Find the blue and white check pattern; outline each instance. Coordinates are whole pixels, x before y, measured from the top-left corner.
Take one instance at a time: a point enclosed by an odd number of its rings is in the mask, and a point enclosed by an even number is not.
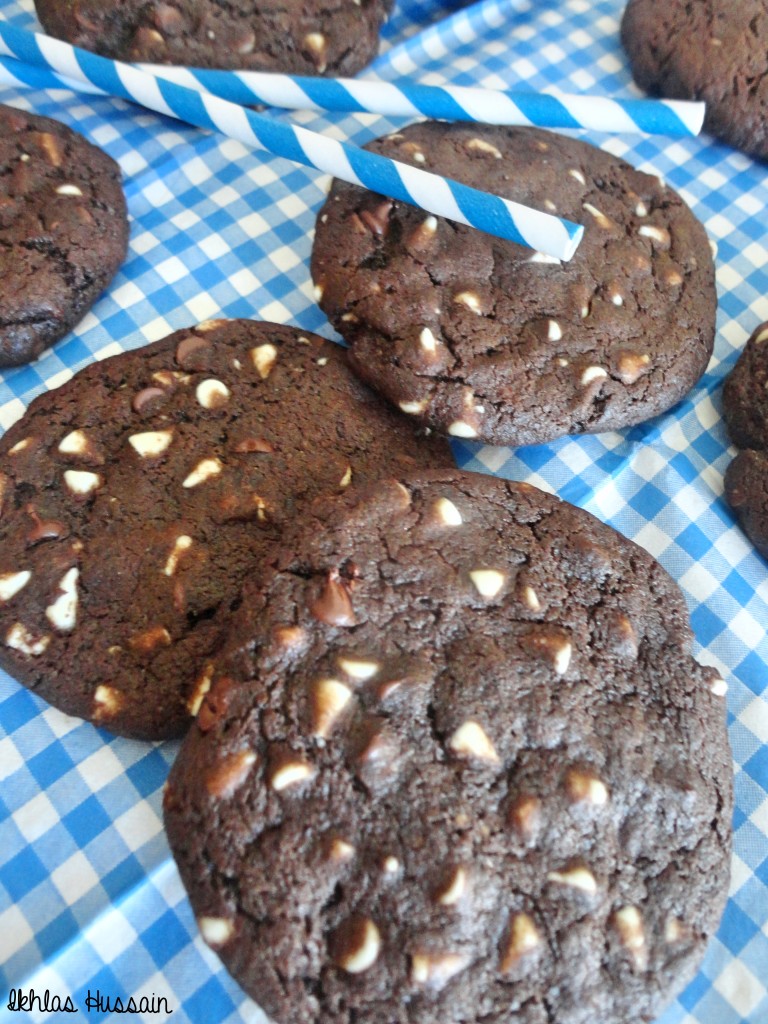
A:
[[[716,666],[731,685],[727,700],[736,775],[735,843],[731,896],[721,927],[696,978],[658,1024],[768,1024],[768,569],[737,528],[722,496],[722,476],[731,456],[720,414],[720,386],[752,328],[768,317],[768,181],[765,167],[708,138],[680,140],[592,135],[589,140],[664,178],[684,195],[716,244],[720,303],[715,354],[707,373],[688,398],[669,413],[628,431],[576,438],[515,451],[456,442],[457,460],[468,468],[533,482],[592,511],[656,555],[683,588],[690,607],[698,657]],[[118,1015],[84,1009],[88,991],[167,1000],[174,1024],[216,1024],[265,1021],[200,940],[163,836],[160,810],[161,788],[177,748],[116,739],[53,710],[0,673],[0,976],[4,987],[70,995],[86,1021],[119,1021]],[[0,91],[0,101],[65,120],[108,151],[122,164],[132,222],[129,258],[109,290],[75,331],[33,366],[9,371],[0,380],[0,429],[11,425],[37,392],[59,384],[95,358],[132,348],[196,321],[217,316],[262,317],[334,336],[313,298],[308,266],[314,220],[328,180],[283,161],[262,159],[237,143],[137,111],[126,103],[66,93]],[[617,37],[622,0],[484,0],[459,10],[454,0],[403,0],[385,30],[382,55],[367,76],[417,75],[423,82],[636,96]],[[304,114],[289,115],[298,123],[359,144],[397,125],[383,117]],[[0,16],[22,28],[36,28],[31,0],[0,0]],[[79,1019],[7,1010],[7,995],[0,1000],[0,1021]],[[161,1012],[135,1019],[170,1020]]]

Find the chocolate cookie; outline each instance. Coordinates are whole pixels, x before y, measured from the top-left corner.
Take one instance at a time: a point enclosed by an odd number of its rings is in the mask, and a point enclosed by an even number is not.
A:
[[[423,123],[370,144],[370,149],[585,224],[585,236],[572,262],[560,265],[526,249],[336,180],[318,222],[311,266],[321,307],[351,346],[352,367],[402,410],[455,436],[513,445],[544,442],[568,433],[613,429],[636,423],[669,408],[691,388],[706,366],[713,346],[716,300],[712,259],[704,230],[675,192],[620,160],[582,142],[538,130]]]
[[[19,680],[63,711],[86,718],[121,735],[161,739],[182,734],[199,704],[209,671],[206,660],[219,642],[222,625],[246,575],[258,574],[273,556],[283,534],[309,499],[387,474],[454,462],[444,441],[426,440],[350,374],[342,348],[291,328],[250,321],[210,321],[140,349],[89,366],[56,391],[40,396],[0,443],[0,664]]]
[[[762,323],[752,334],[723,387],[723,414],[731,440],[742,449],[725,473],[725,494],[744,531],[764,557],[768,558],[768,352],[768,323]]]
[[[108,155],[59,122],[0,105],[0,366],[14,366],[30,361],[77,324],[111,280],[125,257],[128,237],[128,223],[119,167]]]
[[[432,1024],[463,1021],[577,1024],[649,1021],[693,973],[718,922],[728,889],[732,771],[725,727],[722,679],[693,660],[686,609],[680,591],[652,557],[589,515],[531,487],[452,471],[380,483],[359,496],[315,504],[317,515],[266,585],[248,584],[200,711],[171,772],[164,805],[168,835],[203,936],[250,995],[280,1024]]]
[[[765,73],[765,54],[768,47],[768,10],[763,0],[629,0],[622,20],[621,39],[630,61],[633,76],[640,87],[654,94],[677,99],[694,99],[706,101],[705,129],[734,146],[762,159],[768,158],[768,84]]]
[[[377,54],[380,28],[392,6],[391,0],[237,0],[224,4],[217,0],[175,0],[168,2],[137,0],[34,0],[38,16],[47,33],[111,58],[204,67],[276,71],[307,75],[350,75],[368,64]]]

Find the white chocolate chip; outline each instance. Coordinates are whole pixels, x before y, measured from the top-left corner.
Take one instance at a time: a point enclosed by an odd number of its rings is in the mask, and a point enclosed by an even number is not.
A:
[[[223,465],[218,458],[201,460],[197,465],[185,479],[181,485],[185,488],[191,488],[197,486],[218,475],[222,472]]]
[[[400,410],[409,415],[417,415],[423,412],[428,406],[430,401],[429,398],[425,398],[426,399],[398,403]]]
[[[553,201],[549,199],[545,199],[544,204],[545,208],[552,212],[557,212],[557,205]]]
[[[65,184],[56,188],[56,193],[60,195],[71,196],[82,196],[83,194],[82,190],[77,186],[72,184]]]
[[[683,283],[683,276],[679,271],[673,268],[669,268],[663,275],[665,283],[670,287],[677,287]]]
[[[481,303],[479,298],[475,293],[468,291],[464,291],[454,295],[453,302],[464,305],[477,314],[481,314]]]
[[[619,307],[623,306],[624,302],[623,296],[617,292],[613,292],[610,297],[612,303]]]
[[[58,450],[61,454],[78,455],[84,454],[89,450],[89,445],[87,437],[83,431],[78,429],[71,432],[62,439],[58,446]]]
[[[592,216],[598,225],[604,229],[608,229],[614,226],[614,222],[599,209],[588,203],[583,203],[583,209]]]
[[[460,901],[466,890],[468,881],[468,876],[466,870],[460,866],[455,868],[450,878],[447,883],[440,891],[437,895],[437,901],[440,905],[447,906],[452,906],[456,904]]]
[[[555,342],[562,339],[562,330],[559,323],[555,320],[551,319],[548,322],[547,332],[548,340]]]
[[[311,778],[315,773],[315,768],[306,762],[297,760],[283,763],[272,772],[270,779],[270,784],[275,791],[280,792],[297,785]]]
[[[478,436],[476,428],[464,421],[460,420],[456,420],[449,425],[448,429],[448,433],[453,436],[470,439]]]
[[[437,348],[437,339],[429,327],[424,327],[420,333],[419,338],[419,342],[422,349],[431,354],[435,353]]]
[[[391,855],[385,858],[383,865],[384,871],[388,874],[396,874],[400,869],[400,861],[395,857]]]
[[[586,185],[586,180],[583,174],[580,170],[574,168],[568,170],[568,174],[576,180],[582,185]]]
[[[221,758],[206,775],[205,784],[208,794],[214,797],[227,799],[232,796],[248,777],[253,766],[257,761],[257,756],[254,751],[245,749]]]
[[[195,681],[194,689],[187,702],[187,707],[191,716],[196,717],[199,712],[206,694],[210,691],[211,685],[213,678],[215,667],[213,662],[207,662],[204,667],[202,672]]]
[[[79,570],[76,566],[68,570],[59,582],[60,594],[54,602],[45,609],[45,616],[57,630],[64,632],[72,631],[76,624],[78,600],[77,583],[79,576]]]
[[[172,576],[176,571],[181,554],[189,549],[193,543],[192,538],[187,535],[179,535],[176,539],[163,569],[163,574],[167,576]]]
[[[523,599],[526,605],[533,611],[538,611],[541,609],[541,605],[535,590],[529,585],[524,587],[523,592]]]
[[[644,217],[648,215],[648,209],[646,205],[643,201],[639,201],[635,207],[635,212],[636,216],[640,217]]]
[[[622,383],[631,384],[638,380],[646,370],[650,363],[650,354],[624,353],[619,357],[618,364],[618,373]]]
[[[94,694],[94,708],[92,713],[94,718],[99,721],[103,718],[112,716],[120,710],[124,703],[124,696],[114,687],[102,684],[98,686]]]
[[[323,738],[327,737],[337,720],[352,697],[352,692],[349,687],[337,680],[328,678],[318,681],[315,685],[313,691],[313,735]]]
[[[506,973],[515,967],[524,956],[537,948],[541,943],[541,937],[532,917],[526,913],[518,913],[513,916],[510,926],[509,939],[500,965],[502,973]]]
[[[412,955],[410,977],[412,982],[421,986],[429,986],[437,989],[441,988],[453,977],[467,966],[469,959],[466,955],[447,953],[433,954],[417,953]]]
[[[525,261],[529,263],[544,264],[555,264],[560,265],[561,261],[560,259],[551,255],[537,251]]]
[[[671,237],[668,230],[654,225],[642,225],[638,230],[638,234],[643,237],[646,237],[657,243],[664,248],[668,248],[671,242]]]
[[[678,942],[686,936],[686,928],[683,921],[675,917],[670,917],[666,922],[664,932],[664,939],[667,944],[673,944]]]
[[[445,497],[441,497],[435,503],[434,507],[439,520],[446,526],[458,526],[462,525],[463,521],[462,515],[454,503]]]
[[[322,299],[324,292],[324,286],[320,284],[315,284],[313,288],[313,293],[315,301],[319,303]]]
[[[27,449],[33,442],[33,437],[27,437],[14,444],[8,451],[8,455],[15,455],[20,453]]]
[[[349,486],[352,480],[352,467],[348,465],[342,477],[339,482],[339,488],[345,488]]]
[[[7,632],[5,638],[5,644],[11,648],[27,655],[35,657],[44,653],[50,643],[51,637],[46,635],[40,637],[36,636],[21,623],[15,623]]]
[[[493,156],[497,159],[502,159],[502,154],[497,147],[480,138],[474,137],[466,143],[466,149],[479,152],[486,153]]]
[[[129,443],[140,457],[145,458],[157,457],[167,450],[173,439],[174,433],[173,428],[163,430],[143,432],[129,437]]]
[[[571,643],[566,641],[553,651],[553,666],[557,674],[562,675],[566,673],[570,664],[572,653],[572,647]]]
[[[67,487],[71,493],[80,496],[87,496],[97,489],[102,485],[102,478],[97,474],[85,471],[68,470],[64,472],[64,480]]]
[[[569,796],[573,802],[582,802],[597,806],[604,806],[608,801],[609,796],[607,788],[603,782],[595,776],[572,768],[567,774],[566,785]]]
[[[604,367],[597,366],[588,366],[583,372],[581,376],[580,381],[584,387],[597,380],[603,379],[608,377],[608,374]]]
[[[326,38],[320,32],[311,32],[304,37],[303,44],[310,52],[318,72],[322,74],[327,68],[326,54],[327,50]]]
[[[266,379],[272,370],[277,358],[278,352],[277,348],[268,342],[252,349],[250,353],[253,364],[262,379]]]
[[[339,965],[346,971],[353,974],[362,973],[373,965],[378,958],[381,947],[381,938],[379,930],[373,921],[366,919],[356,931],[354,944],[347,947],[337,961]]]
[[[448,744],[452,751],[461,756],[471,757],[491,763],[499,763],[500,759],[493,744],[481,726],[473,720],[468,720],[457,729],[450,738]]]
[[[4,573],[0,575],[0,601],[5,602],[12,598],[27,585],[32,576],[31,571],[25,570],[24,571]]]
[[[710,690],[715,696],[722,697],[726,695],[728,691],[728,684],[723,678],[716,678],[710,685]]]
[[[469,576],[472,583],[480,595],[485,598],[491,599],[497,596],[500,592],[505,584],[506,578],[505,574],[493,569],[479,569],[470,571]]]
[[[206,944],[216,947],[223,945],[231,939],[234,934],[235,929],[234,922],[230,919],[206,916],[202,916],[196,920],[202,937]]]
[[[632,952],[636,953],[643,949],[645,942],[643,919],[639,910],[636,906],[627,905],[618,910],[614,915],[615,924],[623,945]]]
[[[370,679],[378,673],[381,667],[379,663],[373,661],[369,661],[344,657],[338,657],[338,664],[342,671],[351,678],[360,681],[365,681]]]
[[[438,223],[437,218],[432,215],[428,215],[420,226],[420,230],[429,234],[433,234],[437,232]]]
[[[210,409],[214,409],[219,408],[227,402],[231,394],[229,388],[220,380],[213,378],[208,378],[199,383],[196,389],[196,399],[203,408]]]
[[[348,312],[341,315],[341,321],[347,323],[358,323],[359,319],[354,313]]]
[[[758,344],[763,342],[768,339],[768,326],[765,326],[757,333],[754,339],[754,343]]]
[[[338,862],[344,862],[350,860],[354,855],[356,851],[355,847],[351,844],[344,840],[339,838],[334,838],[331,844],[330,851],[331,860]]]
[[[575,867],[562,872],[550,872],[547,876],[548,880],[567,887],[577,889],[591,895],[595,894],[597,890],[597,884],[593,874],[587,868],[581,867]]]

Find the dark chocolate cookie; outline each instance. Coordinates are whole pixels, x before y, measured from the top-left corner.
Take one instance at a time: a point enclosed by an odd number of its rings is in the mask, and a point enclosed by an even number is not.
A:
[[[725,726],[722,679],[690,657],[691,634],[682,594],[653,558],[586,513],[528,486],[451,471],[380,483],[363,494],[315,505],[317,516],[265,586],[248,583],[202,707],[171,772],[164,805],[167,832],[203,936],[250,994],[281,1024],[442,1024],[461,1021],[527,1024],[612,1024],[650,1020],[693,973],[718,922],[728,889],[732,771]]]
[[[768,158],[768,81],[765,67],[768,44],[768,8],[763,0],[629,0],[622,20],[621,36],[637,85],[652,93],[673,99],[694,99],[706,101],[705,129],[734,146],[762,159]]]
[[[377,54],[380,28],[392,6],[391,0],[236,0],[173,0],[169,2],[138,0],[34,0],[38,16],[47,33],[111,58],[206,67],[287,72],[308,75],[350,75],[368,64]]]
[[[0,443],[0,665],[55,706],[124,735],[159,739],[182,734],[198,706],[208,680],[206,659],[218,644],[223,621],[246,575],[260,573],[304,504],[319,494],[340,492],[354,484],[411,468],[454,464],[446,443],[419,437],[407,420],[393,412],[349,372],[342,348],[288,327],[250,321],[210,321],[143,348],[89,366],[59,389],[39,397]]]
[[[14,366],[30,361],[76,325],[111,280],[125,257],[128,237],[128,223],[119,167],[108,155],[59,122],[0,105],[0,366]]]
[[[725,494],[744,531],[764,557],[768,558],[768,350],[768,323],[762,323],[751,335],[734,368],[726,379],[723,389],[723,414],[731,440],[742,450],[729,466],[725,476]]]
[[[452,435],[514,445],[544,442],[568,433],[613,429],[636,423],[669,408],[688,391],[706,367],[713,346],[716,300],[713,263],[705,232],[678,195],[660,181],[583,142],[538,130],[424,123],[370,144],[373,150],[585,224],[585,236],[572,262],[560,265],[526,249],[336,180],[318,222],[311,265],[320,303],[337,330],[350,342],[353,369],[404,411]]]

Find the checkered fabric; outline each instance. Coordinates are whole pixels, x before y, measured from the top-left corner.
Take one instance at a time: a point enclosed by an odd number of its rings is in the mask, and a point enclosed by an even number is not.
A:
[[[731,894],[722,924],[697,977],[661,1018],[662,1024],[768,1024],[768,581],[768,569],[740,531],[722,497],[722,475],[731,456],[720,413],[720,386],[751,330],[768,316],[768,181],[765,167],[708,138],[685,140],[594,135],[589,140],[668,180],[692,206],[718,248],[719,327],[713,361],[692,394],[669,413],[625,432],[569,439],[516,451],[456,441],[457,461],[467,468],[535,483],[597,514],[657,557],[680,584],[689,603],[699,658],[716,666],[729,683],[728,710],[736,776],[735,842]],[[0,976],[3,986],[0,1021],[79,1019],[36,1011],[20,1014],[7,1010],[9,988],[69,996],[88,1022],[124,1019],[86,1006],[88,992],[150,1000],[170,1010],[131,1019],[216,1024],[265,1021],[201,941],[163,836],[160,791],[177,747],[118,740],[50,708],[0,673]],[[173,330],[211,317],[261,317],[334,336],[313,298],[308,266],[314,219],[328,180],[284,161],[263,159],[238,143],[195,130],[120,102],[59,92],[3,91],[0,100],[71,124],[120,161],[132,220],[129,259],[107,292],[75,330],[35,364],[0,376],[0,428],[7,428],[40,390],[56,386],[88,362],[159,338]],[[417,76],[422,82],[636,95],[617,37],[623,0],[485,0],[460,10],[455,0],[403,0],[385,30],[382,54],[367,76]],[[384,117],[303,114],[277,115],[359,144],[398,125]],[[0,0],[0,16],[23,28],[37,27],[31,0]]]

